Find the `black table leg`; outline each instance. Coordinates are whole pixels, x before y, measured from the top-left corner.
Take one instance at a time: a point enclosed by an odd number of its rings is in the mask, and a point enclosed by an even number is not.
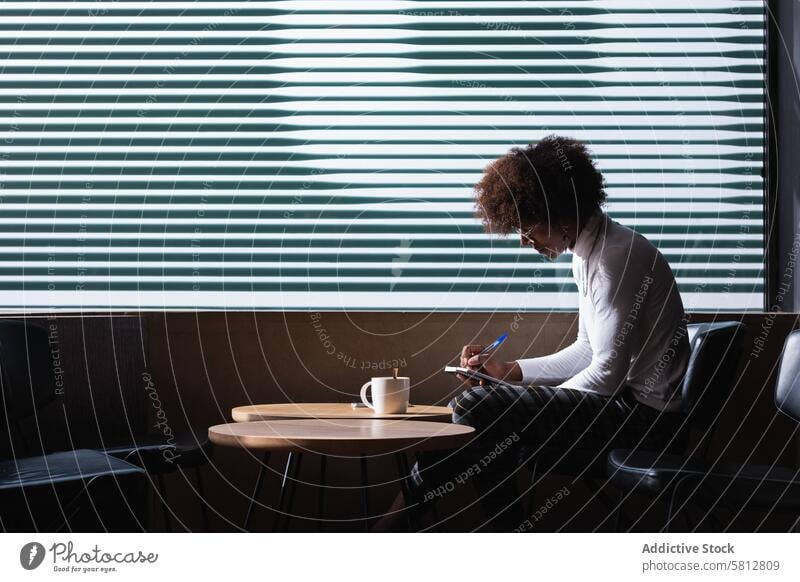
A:
[[[293,461],[293,453],[290,451],[287,456],[285,468],[283,474],[277,506],[277,513],[276,513],[273,525],[273,531],[279,531],[280,522],[282,518],[287,490],[287,481]]]
[[[289,488],[286,512],[284,519],[284,531],[289,531],[289,523],[292,516],[292,511],[299,473],[300,466],[302,458],[302,453],[296,453],[296,459],[291,476],[291,479],[288,485]]]
[[[406,507],[408,523],[411,530],[415,532],[420,531],[420,525],[416,505],[411,496],[411,488],[408,483],[410,471],[406,457],[404,453],[397,453],[395,454],[404,499]]]
[[[290,514],[293,502],[297,479],[297,475],[302,457],[302,453],[297,453],[289,452],[285,471],[281,486],[281,490],[278,505],[278,514],[275,521],[274,527],[274,531],[288,531],[290,518]]]
[[[322,521],[324,517],[324,495],[327,457],[321,454],[320,459],[319,488],[318,497],[318,511],[317,530],[322,532]]]
[[[288,531],[291,514],[302,457],[301,453],[289,452],[281,484],[276,515],[272,531]],[[396,453],[395,457],[402,491],[405,502],[409,527],[413,531],[420,531],[420,524],[417,504],[412,495],[412,489],[408,482],[410,471],[407,458],[404,453]],[[271,454],[265,451],[245,518],[243,530],[249,529],[261,491]],[[360,458],[363,519],[365,531],[369,529],[370,508],[368,490],[369,481],[366,456],[362,454]],[[324,514],[324,493],[326,474],[327,456],[321,455],[320,463],[318,505],[318,530],[321,531]]]
[[[250,524],[254,511],[254,507],[257,502],[263,483],[264,478],[270,458],[270,453],[268,451],[263,454],[262,463],[259,469],[256,481],[245,518],[243,528],[244,530],[249,531]]]
[[[370,512],[368,492],[368,482],[367,463],[365,455],[361,454],[360,458],[362,489],[362,509],[364,518],[363,521],[363,528],[365,532],[369,532],[369,524]]]

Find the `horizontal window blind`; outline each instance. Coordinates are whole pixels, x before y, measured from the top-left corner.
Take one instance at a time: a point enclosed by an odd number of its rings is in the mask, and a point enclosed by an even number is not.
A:
[[[4,309],[454,309],[513,310],[575,308],[577,300],[568,255],[551,264],[513,238],[489,237],[473,215],[472,188],[486,164],[509,149],[557,132],[587,141],[606,177],[611,217],[645,235],[662,250],[675,271],[686,306],[695,309],[762,309],[763,299],[763,230],[764,5],[761,0],[645,0],[394,2],[298,1],[250,2],[0,2],[0,306]]]

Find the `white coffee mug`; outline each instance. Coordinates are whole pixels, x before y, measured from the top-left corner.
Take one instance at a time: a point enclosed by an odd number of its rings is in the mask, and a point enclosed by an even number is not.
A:
[[[410,377],[375,377],[362,386],[360,394],[363,403],[378,414],[401,414],[407,412],[409,400]],[[367,398],[367,390],[372,386],[372,403]]]

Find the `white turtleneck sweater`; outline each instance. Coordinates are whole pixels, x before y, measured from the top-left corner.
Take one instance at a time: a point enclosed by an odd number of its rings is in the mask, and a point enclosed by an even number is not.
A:
[[[661,253],[644,237],[613,221],[601,211],[591,217],[579,234],[574,246],[572,266],[579,293],[579,328],[576,342],[549,356],[518,360],[525,384],[552,385],[612,395],[625,386],[630,386],[637,401],[657,409],[671,411],[679,407],[679,395],[667,402],[682,378],[688,361],[689,347],[683,306],[672,271]]]

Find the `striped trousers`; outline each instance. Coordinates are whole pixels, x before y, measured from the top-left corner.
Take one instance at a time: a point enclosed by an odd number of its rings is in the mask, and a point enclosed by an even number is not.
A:
[[[626,388],[613,397],[569,389],[538,386],[476,386],[465,391],[450,402],[455,423],[472,426],[477,431],[469,444],[457,450],[428,452],[420,455],[419,460],[412,471],[413,493],[423,508],[432,506],[432,502],[470,482],[480,497],[487,519],[487,528],[509,532],[523,521],[522,506],[516,482],[516,470],[520,464],[535,457],[541,448],[576,449],[602,454],[613,448],[639,448],[643,450],[663,450],[677,433],[683,418],[680,414],[662,412],[637,402]]]

